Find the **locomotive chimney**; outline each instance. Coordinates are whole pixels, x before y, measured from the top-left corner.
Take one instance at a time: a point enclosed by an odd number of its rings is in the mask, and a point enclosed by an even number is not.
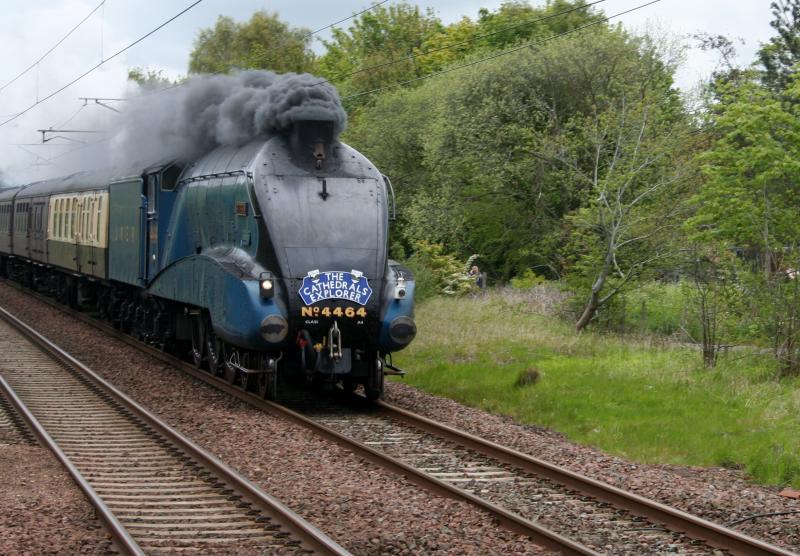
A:
[[[291,130],[290,141],[291,149],[296,162],[301,165],[311,165],[318,170],[322,170],[326,160],[331,157],[334,139],[334,122],[326,120],[301,120],[295,122]]]

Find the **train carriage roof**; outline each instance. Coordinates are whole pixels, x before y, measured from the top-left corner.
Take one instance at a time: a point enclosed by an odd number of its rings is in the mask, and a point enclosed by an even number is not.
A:
[[[11,201],[16,193],[22,188],[18,186],[12,187],[0,188],[0,202],[7,201]]]
[[[106,188],[111,183],[139,176],[165,168],[173,163],[169,161],[160,161],[155,164],[143,164],[125,169],[110,169],[78,172],[68,175],[30,183],[17,188],[20,192],[19,198],[27,198],[45,196],[64,193],[88,191]]]
[[[31,183],[24,186],[18,197],[23,198],[45,196],[63,193],[87,191],[105,188],[110,183],[125,175],[137,175],[136,170],[125,173],[117,171],[98,171],[94,172],[80,172],[69,175]]]

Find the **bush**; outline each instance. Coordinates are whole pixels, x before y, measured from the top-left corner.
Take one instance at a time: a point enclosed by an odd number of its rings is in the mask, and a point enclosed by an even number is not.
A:
[[[531,269],[527,269],[522,274],[511,279],[510,283],[513,288],[520,290],[528,290],[546,282],[545,278],[537,274]]]
[[[420,300],[436,295],[460,296],[479,291],[474,278],[464,271],[464,265],[453,255],[444,253],[443,245],[422,241],[414,242],[415,252],[407,262],[409,267],[414,271],[416,280],[416,297]]]

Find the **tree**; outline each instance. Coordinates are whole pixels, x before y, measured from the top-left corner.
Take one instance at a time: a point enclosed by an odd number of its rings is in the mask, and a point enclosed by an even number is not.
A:
[[[761,268],[768,274],[781,267],[785,246],[800,243],[800,118],[800,83],[795,80],[780,98],[758,83],[751,72],[750,78],[739,84],[731,83],[720,88],[721,102],[715,107],[713,141],[709,149],[698,156],[703,179],[702,186],[693,199],[697,209],[689,223],[696,239],[703,241],[713,240],[742,249],[760,261]]]
[[[716,244],[699,244],[695,243],[687,250],[683,271],[688,279],[684,284],[688,291],[687,300],[694,308],[700,329],[700,342],[702,349],[703,364],[705,368],[712,368],[716,366],[724,339],[728,336],[730,324],[741,302],[741,285],[737,279],[739,265],[735,255],[724,247]]]
[[[127,79],[138,84],[141,88],[149,90],[156,90],[168,88],[178,84],[180,80],[173,81],[164,75],[163,70],[155,70],[150,68],[134,67],[129,70]]]
[[[602,14],[587,6],[585,0],[554,0],[541,7],[532,7],[528,1],[520,0],[514,0],[503,3],[494,13],[484,8],[480,9],[475,34],[479,37],[477,45],[492,50],[502,49],[512,45],[538,38],[560,34],[603,18]],[[557,17],[552,17],[563,12],[570,12]]]
[[[376,88],[392,83],[413,78],[423,74],[416,59],[410,59],[429,39],[443,30],[442,24],[430,9],[423,12],[416,6],[404,2],[387,6],[381,6],[357,16],[347,31],[337,28],[333,29],[331,41],[323,41],[327,51],[318,61],[317,68],[320,74],[335,82],[342,96]]]
[[[597,237],[584,235],[585,242],[569,245],[568,239],[576,224],[565,217],[588,206],[595,193],[581,174],[591,173],[594,162],[591,130],[608,110],[617,110],[624,94],[630,111],[645,94],[655,107],[648,129],[668,137],[670,129],[663,120],[681,115],[680,102],[671,87],[671,68],[664,64],[651,44],[602,25],[593,32],[585,32],[532,49],[525,49],[423,82],[419,88],[392,91],[379,96],[372,105],[363,107],[352,120],[345,139],[365,151],[394,181],[400,207],[399,238],[408,250],[419,238],[438,243],[463,258],[477,251],[495,279],[506,280],[531,268],[551,278],[584,271],[575,261],[589,262],[586,253],[598,247]],[[681,134],[661,142],[679,144]]]
[[[708,244],[714,242],[752,262],[755,270],[748,278],[748,296],[751,321],[758,326],[762,338],[769,338],[782,375],[797,375],[800,371],[800,285],[797,279],[797,270],[800,263],[800,138],[800,80],[792,75],[785,89],[777,94],[760,83],[756,73],[752,72],[738,83],[725,83],[720,88],[719,102],[715,105],[714,122],[709,148],[697,156],[703,179],[699,190],[693,197],[696,213],[687,222],[692,239]]]
[[[277,14],[270,14],[264,11],[257,11],[246,23],[237,23],[232,18],[219,16],[214,27],[201,30],[194,42],[194,47],[190,55],[189,73],[225,73],[235,69],[263,69],[279,72],[295,72],[300,73],[310,71],[313,67],[315,57],[310,48],[311,38],[309,30],[301,28],[292,28],[278,18]]]
[[[758,54],[760,61],[764,68],[763,81],[773,92],[780,92],[788,86],[791,74],[796,70],[795,65],[800,59],[800,0],[776,0],[770,3],[773,19],[770,24],[778,34],[761,47]]]
[[[593,320],[599,310],[621,292],[625,287],[659,262],[675,254],[675,247],[668,239],[681,225],[683,189],[691,175],[691,167],[683,150],[688,141],[689,128],[679,120],[664,116],[658,102],[646,97],[630,100],[623,96],[617,108],[606,111],[588,127],[589,141],[584,145],[591,148],[594,162],[586,171],[561,153],[556,158],[592,188],[592,202],[569,217],[575,226],[588,232],[588,248],[581,253],[579,261],[583,276],[593,277],[583,309],[575,325],[576,331],[581,331]]]

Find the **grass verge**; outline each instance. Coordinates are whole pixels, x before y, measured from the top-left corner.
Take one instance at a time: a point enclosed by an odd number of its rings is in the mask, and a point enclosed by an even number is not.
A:
[[[457,299],[433,298],[417,306],[418,337],[412,345],[394,358],[397,364],[410,372],[404,380],[420,389],[526,422],[547,426],[566,434],[569,438],[639,462],[744,468],[758,483],[800,486],[800,379],[776,381],[770,358],[742,351],[724,354],[716,370],[702,370],[700,353],[694,349],[672,346],[653,337],[632,338],[589,332],[577,336],[568,323],[530,312],[525,302],[492,292],[479,297]]]

